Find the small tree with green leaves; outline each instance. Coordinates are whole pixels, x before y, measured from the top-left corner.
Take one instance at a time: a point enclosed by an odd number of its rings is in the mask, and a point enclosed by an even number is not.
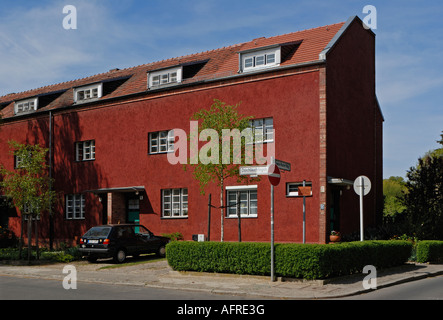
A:
[[[443,133],[442,138],[438,143],[442,145],[442,147],[429,152],[420,159],[416,167],[412,167],[407,173],[408,182],[406,183],[407,191],[404,202],[407,208],[406,211],[409,230],[416,234],[419,239],[436,240],[443,240]]]
[[[9,141],[10,151],[15,157],[16,168],[11,171],[6,169],[2,164],[0,170],[3,179],[0,183],[4,195],[10,199],[10,205],[20,210],[22,219],[20,241],[20,254],[22,245],[24,218],[26,217],[28,229],[28,260],[30,260],[31,248],[32,221],[35,220],[36,226],[35,237],[36,235],[37,254],[38,256],[38,221],[41,214],[48,211],[55,201],[56,197],[56,193],[50,189],[53,181],[49,177],[46,162],[46,157],[48,150],[37,145],[32,145],[20,144],[14,141]]]
[[[201,148],[199,155],[199,159],[192,158],[192,150],[190,165],[194,170],[193,175],[200,185],[201,193],[204,194],[206,186],[211,182],[216,183],[220,188],[221,231],[221,241],[224,241],[224,211],[223,190],[226,179],[232,178],[236,178],[238,182],[248,182],[257,181],[257,178],[251,178],[248,176],[243,176],[239,174],[240,165],[251,164],[253,148],[254,144],[245,137],[238,139],[233,139],[232,148],[231,147],[231,139],[227,136],[227,132],[244,132],[244,130],[250,128],[250,120],[254,117],[247,117],[238,113],[239,104],[233,105],[227,105],[225,102],[215,99],[209,110],[203,109],[197,112],[191,117],[191,121],[195,120],[199,121],[198,130],[199,139],[193,135],[192,131],[188,137],[189,140],[206,141],[204,140],[210,138],[209,142]],[[207,129],[214,134],[210,135],[205,134]],[[252,149],[246,147],[252,146]],[[198,156],[195,151],[194,155]]]

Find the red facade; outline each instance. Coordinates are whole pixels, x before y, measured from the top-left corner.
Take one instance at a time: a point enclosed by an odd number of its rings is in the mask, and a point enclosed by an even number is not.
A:
[[[306,197],[306,243],[325,243],[332,228],[346,234],[359,230],[359,200],[349,183],[362,174],[368,176],[374,187],[365,200],[365,226],[375,225],[382,210],[382,117],[375,93],[375,34],[363,28],[360,18],[352,18],[348,22],[271,38],[262,38],[234,46],[122,70],[117,70],[83,79],[6,96],[0,98],[3,120],[0,130],[0,162],[8,169],[14,169],[14,157],[9,154],[7,141],[12,139],[21,143],[38,144],[51,149],[54,189],[60,193],[60,200],[53,212],[54,238],[58,241],[71,242],[95,225],[105,223],[123,223],[138,220],[156,234],[179,232],[189,241],[194,234],[208,234],[208,194],[212,195],[212,205],[220,206],[219,187],[209,183],[205,196],[201,194],[198,183],[193,177],[191,168],[185,171],[181,165],[170,165],[166,153],[151,154],[153,134],[174,129],[182,129],[189,133],[191,116],[197,111],[210,108],[215,98],[232,105],[240,102],[239,113],[259,119],[272,119],[274,134],[275,158],[291,163],[292,171],[283,173],[280,185],[275,188],[275,242],[303,242],[303,198],[289,196],[288,187],[305,180],[312,183],[312,197]],[[270,185],[266,176],[243,192],[250,215],[241,218],[242,241],[270,241]],[[257,56],[270,48],[281,48],[281,62],[274,67],[242,72],[238,65],[242,54],[257,52]],[[176,66],[183,67],[183,82],[149,89],[148,74]],[[102,83],[103,96],[86,103],[75,103],[73,96],[77,89],[95,83]],[[16,102],[35,96],[43,102],[36,111],[22,115],[13,113]],[[20,212],[12,211],[3,206],[1,210],[2,221],[18,235],[20,226]],[[224,241],[238,240],[238,219],[224,214]],[[219,241],[221,218],[219,209],[212,209],[210,239]],[[87,141],[94,141],[95,160],[79,161],[78,147],[84,157],[89,151]],[[49,239],[49,218],[44,213],[41,219],[41,238]],[[187,202],[187,212],[175,217],[168,216],[169,206],[175,203],[183,210]],[[78,218],[71,206],[81,194],[84,202],[83,212]],[[228,199],[230,190],[237,190],[238,182],[225,181],[224,198]]]

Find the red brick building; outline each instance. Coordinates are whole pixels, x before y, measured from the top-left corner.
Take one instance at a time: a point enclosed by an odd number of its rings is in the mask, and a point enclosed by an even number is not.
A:
[[[189,133],[190,118],[198,110],[209,107],[215,98],[230,104],[241,102],[239,112],[255,119],[251,124],[258,131],[262,132],[265,145],[274,144],[277,159],[291,163],[292,171],[283,173],[280,185],[275,188],[275,242],[302,242],[303,200],[298,195],[298,188],[304,180],[312,187],[312,196],[306,199],[306,242],[311,243],[325,243],[332,228],[346,234],[359,230],[359,199],[349,184],[360,175],[367,175],[372,181],[372,191],[365,199],[365,226],[375,225],[382,212],[382,133],[383,117],[376,98],[375,73],[375,34],[366,28],[357,16],[345,22],[269,38],[261,38],[219,49],[161,61],[122,70],[114,69],[102,74],[0,97],[0,106],[3,122],[0,128],[0,162],[8,169],[14,169],[15,159],[9,154],[7,141],[12,139],[22,143],[43,145],[51,150],[51,173],[55,181],[54,189],[62,194],[60,203],[53,210],[54,238],[59,241],[71,241],[96,224],[139,221],[157,234],[181,232],[188,241],[196,234],[207,234],[208,193],[212,194],[213,204],[219,204],[219,188],[213,184],[201,196],[198,183],[189,171],[184,171],[181,165],[172,166],[168,161],[167,152],[174,149],[174,138],[168,135],[169,130],[180,128]],[[225,184],[226,205],[235,202],[236,190],[241,192],[242,241],[270,241],[270,185],[266,177],[256,184],[239,186],[234,180]],[[230,208],[224,216],[224,240],[237,241],[237,208]],[[20,213],[0,206],[1,223],[19,234]],[[212,209],[211,240],[220,240],[220,210]],[[49,239],[49,218],[47,214],[41,217],[41,238]]]

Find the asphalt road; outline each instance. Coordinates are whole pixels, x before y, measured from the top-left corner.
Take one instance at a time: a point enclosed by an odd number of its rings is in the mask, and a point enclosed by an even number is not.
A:
[[[443,275],[438,277],[432,277],[421,280],[404,283],[393,286],[380,289],[367,293],[346,298],[346,299],[357,300],[431,300],[438,300],[443,301]]]
[[[195,292],[136,286],[120,285],[98,284],[82,282],[77,282],[77,289],[73,289],[67,290],[63,288],[62,281],[39,279],[0,276],[0,300],[232,300],[253,299],[253,298],[215,294],[204,292]]]

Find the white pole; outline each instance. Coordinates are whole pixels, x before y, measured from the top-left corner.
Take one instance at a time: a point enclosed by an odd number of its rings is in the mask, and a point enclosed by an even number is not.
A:
[[[364,234],[363,211],[363,207],[364,189],[364,179],[365,178],[361,177],[360,182],[361,186],[360,187],[360,235],[361,241],[364,241]]]
[[[274,258],[275,253],[274,252],[274,187],[271,183],[271,282],[275,282],[275,278],[274,273],[275,273],[274,266],[275,263]],[[272,156],[271,159],[271,164],[275,164],[275,160]]]

